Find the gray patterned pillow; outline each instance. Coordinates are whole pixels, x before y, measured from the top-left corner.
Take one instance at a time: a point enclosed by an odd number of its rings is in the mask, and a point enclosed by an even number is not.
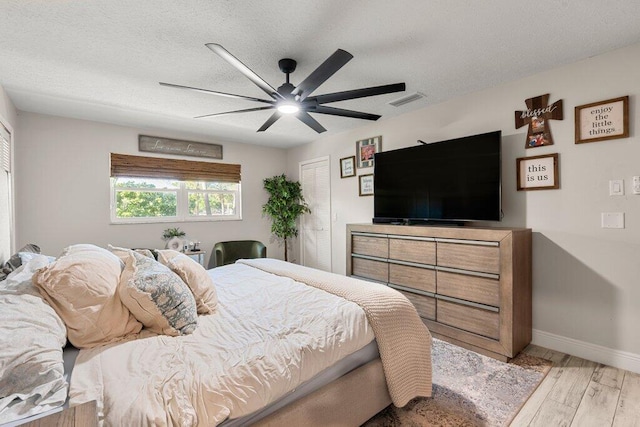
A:
[[[174,273],[168,268],[153,259],[132,251],[126,261],[126,265],[121,277],[118,292],[123,303],[140,322],[148,329],[159,334],[174,336],[190,334],[197,328],[197,319],[196,302],[188,286]]]
[[[23,247],[16,253],[11,256],[9,260],[0,267],[0,281],[4,280],[6,277],[8,275],[23,264],[22,259],[20,255],[21,252],[30,252],[36,254],[40,254],[40,247],[34,244],[28,244]]]

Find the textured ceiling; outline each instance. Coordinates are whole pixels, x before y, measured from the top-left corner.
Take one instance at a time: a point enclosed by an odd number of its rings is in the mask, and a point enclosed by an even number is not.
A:
[[[286,79],[276,66],[279,59],[287,56],[299,62],[290,80],[296,85],[338,48],[347,50],[355,57],[317,90],[318,94],[399,82],[407,83],[407,92],[336,103],[330,105],[378,114],[388,117],[553,68],[640,41],[640,0],[630,0],[607,3],[600,0],[540,0],[533,2],[510,0],[409,0],[405,1],[373,0],[270,0],[233,1],[207,0],[1,0],[0,5],[0,82],[18,109],[141,127],[169,129],[207,135],[214,139],[287,147],[301,144],[319,138],[315,132],[291,116],[282,119],[265,132],[255,133],[272,112],[266,111],[200,119],[193,116],[260,106],[250,101],[225,98],[159,86],[160,81],[255,97],[265,97],[261,90],[203,45],[212,41],[222,45],[275,88]],[[317,114],[316,118],[331,134],[364,125],[366,121]],[[427,97],[398,108],[386,103],[417,90]]]

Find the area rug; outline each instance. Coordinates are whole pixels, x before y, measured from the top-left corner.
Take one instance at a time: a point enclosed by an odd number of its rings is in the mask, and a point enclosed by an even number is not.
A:
[[[539,358],[521,353],[509,363],[504,363],[434,338],[432,349],[433,383],[433,396],[429,398],[418,398],[411,401],[403,409],[391,405],[365,423],[363,427],[428,426],[459,427],[466,426],[507,426],[550,370],[552,362]]]

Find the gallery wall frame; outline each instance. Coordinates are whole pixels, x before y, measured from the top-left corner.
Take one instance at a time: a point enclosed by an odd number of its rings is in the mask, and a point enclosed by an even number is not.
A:
[[[356,167],[355,156],[348,156],[350,157],[340,158],[340,178],[354,177],[356,174]]]
[[[544,155],[519,158],[516,159],[517,191],[528,190],[559,189],[559,157],[558,152]]]
[[[575,144],[602,141],[621,138],[625,138],[629,136],[629,96],[615,98],[582,105],[575,107]]]
[[[372,167],[374,166],[374,158],[375,154],[381,151],[382,136],[377,136],[365,139],[356,141],[356,147],[357,167],[358,169]]]
[[[528,110],[522,111],[515,111],[515,127],[518,129],[523,126],[527,125],[527,135],[525,145],[527,149],[550,145],[554,144],[550,126],[550,120],[564,120],[563,100],[561,99],[549,105],[550,94],[545,94],[524,100]]]
[[[359,196],[374,196],[374,175],[372,174],[359,175]]]

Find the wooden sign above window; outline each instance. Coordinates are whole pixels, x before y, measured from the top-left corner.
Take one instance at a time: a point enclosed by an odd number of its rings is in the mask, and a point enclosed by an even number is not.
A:
[[[222,145],[180,140],[143,135],[139,135],[139,151],[144,152],[150,152],[179,155],[198,157],[204,157],[218,159],[222,159]]]

